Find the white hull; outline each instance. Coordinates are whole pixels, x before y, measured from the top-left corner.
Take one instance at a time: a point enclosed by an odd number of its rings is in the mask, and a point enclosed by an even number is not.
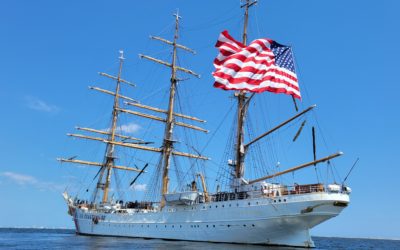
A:
[[[249,199],[195,204],[191,206],[167,206],[161,211],[145,212],[132,209],[125,213],[100,213],[76,208],[73,216],[77,233],[89,235],[117,236],[197,241],[254,244],[281,245],[307,247],[313,247],[314,244],[310,236],[309,229],[329,219],[338,215],[349,201],[349,194],[320,192],[300,195],[290,195],[271,198],[264,197]]]

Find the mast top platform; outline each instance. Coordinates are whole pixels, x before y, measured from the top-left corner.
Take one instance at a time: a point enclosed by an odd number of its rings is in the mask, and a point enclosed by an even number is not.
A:
[[[258,0],[250,1],[252,0],[246,0],[246,3],[245,3],[240,6],[241,8],[245,7],[249,8],[247,7],[250,7],[258,2]]]
[[[179,15],[179,9],[178,9],[175,11],[177,12],[172,15],[176,17],[176,20],[180,19],[183,17]]]
[[[120,56],[118,57],[120,60],[124,60],[125,59],[124,56],[124,51],[123,50],[119,50]]]

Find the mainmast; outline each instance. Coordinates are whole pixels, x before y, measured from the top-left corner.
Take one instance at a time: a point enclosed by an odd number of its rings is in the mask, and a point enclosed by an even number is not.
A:
[[[179,20],[180,17],[177,12],[174,16],[175,16],[175,30],[173,44],[172,43],[173,49],[173,53],[172,57],[170,87],[169,104],[167,114],[167,119],[165,129],[163,145],[163,164],[162,187],[162,195],[167,194],[168,193],[169,179],[168,175],[169,173],[171,153],[173,146],[173,127],[174,129],[173,117],[174,103],[176,86],[177,82],[176,75],[176,56],[177,50],[176,43],[178,38]],[[161,206],[163,207],[165,202],[163,196],[162,197],[162,202]]]
[[[163,42],[172,46],[173,47],[172,54],[172,62],[170,63],[144,55],[139,55],[143,58],[162,64],[171,68],[171,73],[169,95],[168,109],[164,111],[152,108],[153,111],[165,113],[166,115],[166,119],[160,119],[153,116],[153,119],[165,122],[165,128],[164,137],[162,145],[162,172],[161,207],[165,207],[164,195],[168,193],[169,181],[169,173],[171,158],[172,155],[177,155],[191,157],[191,158],[208,159],[204,157],[187,154],[180,154],[173,150],[174,146],[174,142],[173,133],[175,125],[181,126],[204,132],[208,132],[207,130],[191,125],[179,122],[175,122],[175,116],[196,121],[204,122],[196,118],[180,114],[174,113],[174,104],[177,85],[178,81],[177,74],[177,70],[199,77],[199,75],[189,69],[183,68],[177,65],[177,49],[179,48],[185,50],[194,54],[195,52],[191,49],[177,43],[179,31],[179,22],[180,18],[178,12],[174,14],[175,18],[175,28],[173,41],[169,41],[163,38],[150,36],[151,38]],[[150,109],[147,107],[142,105],[141,108]],[[133,104],[133,106],[141,107],[141,106]]]
[[[238,114],[237,123],[236,149],[236,153],[235,176],[238,181],[243,177],[244,173],[244,160],[245,156],[244,139],[244,125],[248,104],[249,103],[245,101],[249,98],[246,95],[246,91],[242,90],[234,94],[237,98],[238,103],[238,107],[237,116]],[[247,32],[248,20],[249,8],[257,2],[256,0],[246,0],[245,4],[241,6],[245,8],[243,33],[242,42],[245,46],[247,42]],[[240,183],[235,183],[235,186],[239,184]]]

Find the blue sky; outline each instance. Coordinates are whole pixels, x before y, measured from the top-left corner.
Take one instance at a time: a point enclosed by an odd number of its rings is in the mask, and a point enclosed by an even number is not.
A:
[[[137,53],[147,53],[168,60],[169,54],[166,47],[148,39],[149,34],[172,38],[172,13],[178,9],[183,17],[180,42],[198,51],[196,56],[182,54],[180,63],[203,75],[201,79],[188,81],[186,90],[193,95],[189,109],[199,109],[197,115],[208,120],[207,128],[213,130],[220,120],[220,114],[232,103],[227,92],[212,88],[212,61],[217,52],[213,46],[220,32],[226,28],[239,40],[242,29],[242,13],[238,1],[185,1],[181,0],[161,1],[20,1],[1,1],[0,6],[0,111],[2,115],[0,126],[0,195],[2,199],[0,210],[0,226],[18,226],[73,227],[60,194],[77,172],[70,167],[61,167],[54,159],[93,144],[78,145],[64,135],[78,125],[104,125],[97,120],[108,116],[109,103],[99,94],[89,92],[87,86],[96,84],[104,88],[112,86],[98,76],[97,71],[116,73],[118,50],[123,48],[127,57],[124,76],[128,79],[143,85],[143,91],[134,92],[152,102],[147,93],[162,88],[161,79],[168,82],[168,72],[138,58]],[[341,150],[346,153],[335,165],[343,177],[358,156],[360,161],[347,182],[353,190],[351,205],[338,217],[314,229],[312,234],[331,236],[400,238],[400,202],[397,191],[400,172],[397,159],[400,139],[398,129],[400,125],[397,97],[400,89],[397,79],[399,51],[398,19],[396,11],[399,7],[398,1],[346,0],[331,1],[260,0],[258,5],[252,9],[249,30],[249,40],[261,37],[267,37],[294,47],[303,99],[302,107],[318,103],[316,115],[332,151]],[[292,108],[290,99],[282,95],[271,96],[270,101],[279,103],[278,122],[286,116],[285,108]],[[205,152],[218,159],[217,152],[223,153],[225,144],[212,143]],[[126,121],[134,131],[135,125]],[[215,108],[218,112],[208,112]]]

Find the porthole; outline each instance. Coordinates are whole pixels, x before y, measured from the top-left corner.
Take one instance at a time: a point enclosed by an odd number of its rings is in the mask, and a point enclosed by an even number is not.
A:
[[[281,199],[279,199],[279,202],[281,202]]]
[[[221,206],[224,207],[224,205]]]
[[[255,227],[254,223],[253,225],[252,223],[252,227]]]
[[[217,208],[218,208],[218,205],[214,206]]]
[[[285,202],[286,202],[286,199],[282,200]]]
[[[212,226],[215,228],[215,225]]]
[[[251,205],[250,201],[248,204],[249,205]]]

